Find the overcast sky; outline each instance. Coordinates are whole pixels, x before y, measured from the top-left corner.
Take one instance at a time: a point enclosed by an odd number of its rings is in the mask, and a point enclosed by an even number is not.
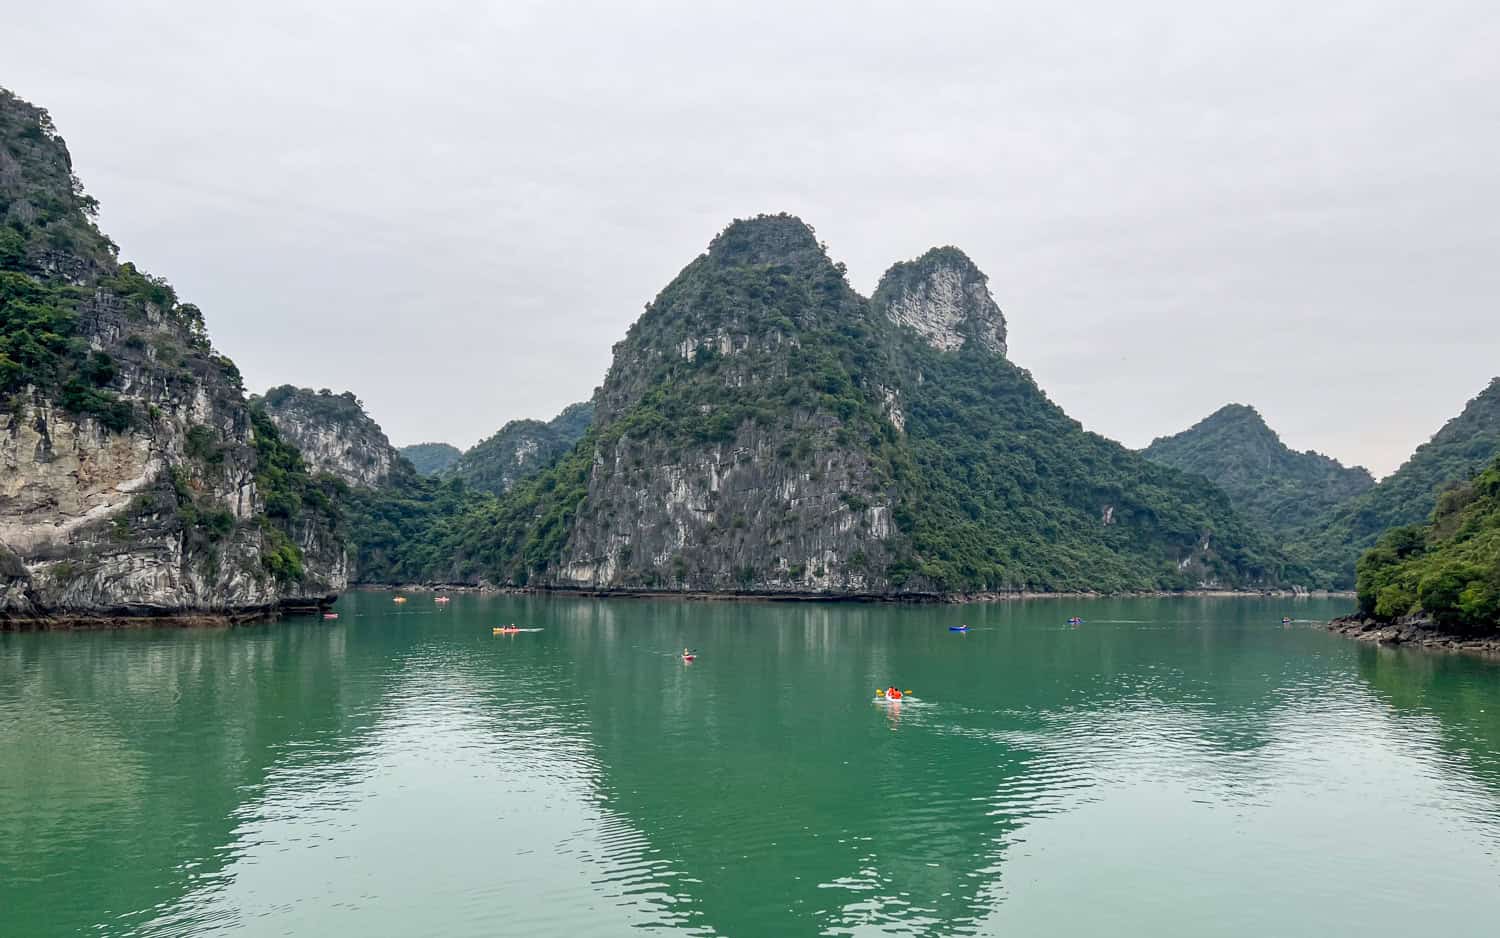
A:
[[[1500,6],[1492,2],[1208,3],[782,2],[259,2],[251,4],[77,0],[6,10],[0,42],[0,83],[51,111],[123,257],[166,277],[203,309],[216,345],[237,361],[253,391],[284,382],[356,392],[397,444],[442,439],[466,447],[515,417],[545,417],[590,394],[640,308],[733,217],[785,210],[803,216],[867,293],[887,266],[936,244],[958,244],[985,270],[1011,326],[1010,355],[1085,426],[1136,447],[1187,426],[1228,400],[1256,405],[1288,443],[1389,473],[1500,370]]]

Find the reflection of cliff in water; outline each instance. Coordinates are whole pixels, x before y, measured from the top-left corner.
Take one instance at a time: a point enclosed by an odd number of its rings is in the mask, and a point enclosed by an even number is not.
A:
[[[852,922],[851,904],[913,925],[928,917],[946,933],[974,913],[983,881],[975,876],[996,830],[973,805],[993,796],[1027,757],[1000,744],[982,744],[963,766],[944,765],[944,749],[960,741],[928,733],[933,717],[918,700],[902,704],[899,720],[872,701],[877,676],[890,668],[888,645],[865,606],[780,607],[771,622],[762,607],[666,603],[652,607],[647,625],[632,613],[627,624],[614,623],[614,609],[602,604],[573,611],[600,638],[593,654],[575,659],[578,690],[586,706],[600,765],[599,788],[604,807],[641,833],[644,864],[631,857],[597,858],[624,878],[609,882],[610,889],[655,891],[668,918],[721,934],[810,934]],[[684,667],[672,653],[685,645],[684,633],[713,636],[699,663]],[[848,651],[836,667],[828,667],[834,644]]]
[[[840,933],[861,924],[898,921],[913,934],[964,934],[1004,895],[1004,856],[1031,820],[1069,808],[1135,771],[1146,746],[1157,763],[1164,748],[1224,797],[1246,797],[1275,770],[1264,762],[1281,720],[1319,697],[1325,662],[1286,659],[1232,625],[1242,613],[1228,612],[1230,627],[1203,629],[1204,618],[1225,619],[1224,603],[1175,605],[1158,641],[1142,641],[1139,632],[1103,627],[1069,637],[1036,605],[953,608],[820,605],[777,607],[707,604],[580,604],[548,610],[600,641],[594,652],[573,661],[598,753],[603,804],[642,835],[644,863],[624,868],[615,887],[659,890],[672,918],[727,934]],[[968,655],[945,625],[956,616],[1005,637],[1004,656]],[[890,682],[914,689],[917,699],[897,705],[873,703],[874,690]],[[711,636],[699,663],[684,668],[674,657],[691,635]],[[1113,607],[1099,602],[1089,608],[1103,620]],[[960,701],[945,687],[966,689]]]
[[[0,798],[0,906],[20,921],[46,920],[60,934],[132,929],[188,891],[208,883],[232,861],[240,809],[260,796],[275,765],[337,768],[372,719],[376,684],[343,681],[346,635],[340,630],[296,621],[254,630],[92,632],[6,635],[0,650],[0,792],[26,792],[25,799]]]
[[[1446,760],[1463,769],[1491,792],[1500,793],[1500,664],[1464,655],[1382,647],[1360,642],[1355,647],[1359,675],[1377,697],[1387,704],[1396,720],[1432,720]]]

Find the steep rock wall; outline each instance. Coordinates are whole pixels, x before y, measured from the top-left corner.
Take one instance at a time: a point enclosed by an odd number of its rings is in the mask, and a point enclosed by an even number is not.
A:
[[[377,423],[366,414],[360,401],[350,392],[336,395],[327,390],[318,391],[286,385],[271,389],[264,397],[252,399],[252,403],[262,406],[284,436],[298,449],[313,472],[329,474],[352,486],[377,487],[388,481],[402,458]]]
[[[311,486],[296,454],[248,411],[236,366],[213,351],[197,307],[179,302],[168,284],[115,261],[114,248],[88,217],[93,205],[71,173],[71,158],[46,113],[0,89],[0,214],[9,223],[0,232],[0,389],[7,407],[0,414],[0,625],[105,616],[216,613],[236,615],[324,601],[347,585],[344,541],[327,495]]]

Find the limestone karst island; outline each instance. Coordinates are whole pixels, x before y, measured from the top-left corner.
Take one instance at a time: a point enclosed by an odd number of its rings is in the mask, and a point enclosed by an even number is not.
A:
[[[0,95],[0,927],[4,935],[1057,935],[1491,935],[1500,916],[1500,362],[1474,375],[1464,349],[1500,350],[1495,324],[1443,319],[1465,289],[1493,308],[1495,277],[1454,275],[1397,329],[1362,305],[1417,275],[1364,255],[1398,152],[1377,109],[1348,119],[1340,102],[1407,108],[1381,75],[1423,32],[1415,24],[1331,97],[1307,130],[1289,100],[1261,111],[1225,88],[1180,115],[1197,171],[1157,171],[1161,89],[1096,75],[1064,104],[979,110],[982,68],[927,62],[925,13],[867,49],[870,12],[797,11],[797,35],[752,42],[769,24],[696,7],[634,46],[635,15],[504,8],[453,32],[412,12],[286,10],[298,33],[197,8],[151,44],[119,14],[70,32],[82,59],[157,48],[112,71],[127,89],[170,67],[176,93],[82,108],[76,85],[32,76]],[[1124,55],[1118,36],[1078,49],[1047,37],[1085,27],[1044,20],[972,33],[1037,95]],[[1493,182],[1420,204],[1452,227],[1399,218],[1415,265],[1449,253],[1471,274],[1495,258]],[[1236,314],[1193,299],[1210,280],[1279,298],[1278,262],[1300,272],[1305,326],[1252,349],[1214,332]],[[1413,352],[1398,376],[1359,358],[1417,328],[1452,333],[1445,358]],[[1131,82],[1167,73],[1185,102],[1204,75],[1163,49],[1129,53]],[[1445,100],[1461,111],[1465,69],[1500,80],[1491,56],[1443,44]],[[1143,192],[1151,223],[1136,227],[1087,208],[1101,151],[1117,208]],[[1290,174],[1294,208],[1253,211],[1282,190],[1235,155],[1243,148]],[[954,191],[1031,165],[1048,156],[996,205]],[[216,24],[210,60],[167,55],[201,17]],[[251,255],[188,238],[206,226],[262,239]],[[1229,216],[1265,235],[1264,253],[1218,244]],[[338,73],[298,51],[337,24]],[[306,324],[294,335],[242,310],[283,304]],[[140,148],[135,133],[181,120],[202,131]],[[1265,121],[1306,145],[1293,155],[1242,129]],[[1327,394],[1286,390],[1312,359],[1328,373]],[[483,344],[485,375],[428,348]],[[361,329],[411,342],[372,357]],[[1427,180],[1462,171],[1434,143]],[[1381,183],[1339,189],[1346,167],[1366,167]],[[1465,125],[1472,152],[1493,152],[1494,131]],[[1317,252],[1272,251],[1317,226]],[[868,70],[948,74],[908,86]],[[397,249],[354,284],[337,272]],[[657,196],[654,172],[672,172],[682,192]],[[526,162],[537,134],[551,141],[540,170]],[[963,28],[938,45],[968,62]],[[1340,208],[1379,204],[1345,231]],[[277,101],[273,140],[252,116]],[[1079,313],[1108,290],[1121,309]],[[1296,28],[1332,29],[1314,10]],[[879,133],[860,124],[879,100]]]

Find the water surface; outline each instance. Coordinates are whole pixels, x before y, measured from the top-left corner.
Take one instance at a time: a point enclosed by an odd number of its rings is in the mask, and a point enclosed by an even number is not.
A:
[[[1476,659],[1380,649],[1326,634],[1316,624],[1346,609],[1344,601],[1114,600],[936,607],[643,602],[459,596],[445,610],[421,594],[399,607],[384,593],[345,597],[337,623],[305,618],[240,629],[0,634],[0,933],[8,935],[623,935],[1132,935],[1153,936],[1492,935],[1500,916],[1500,666]],[[895,683],[916,696],[898,705],[875,702],[874,689]],[[543,631],[495,637],[490,627],[511,621]],[[679,660],[684,644],[702,653],[692,666]]]

